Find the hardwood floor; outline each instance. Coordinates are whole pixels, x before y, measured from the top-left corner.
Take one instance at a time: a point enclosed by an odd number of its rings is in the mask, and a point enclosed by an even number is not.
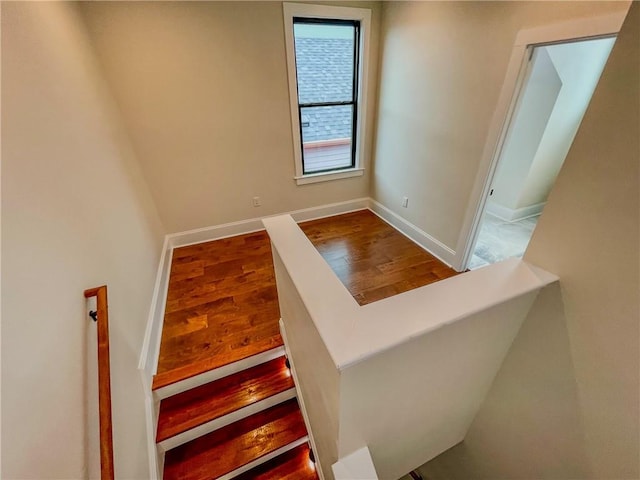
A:
[[[249,234],[175,249],[173,255],[157,374],[152,385],[156,389],[282,345],[278,324],[280,317],[270,244],[266,231]],[[425,251],[367,210],[303,223],[299,225],[361,306],[453,276],[456,272]]]
[[[282,345],[278,323],[280,317],[270,244],[266,231],[254,233],[175,249],[173,255],[157,373],[152,384],[155,389]]]
[[[364,305],[456,275],[456,271],[452,269],[408,239],[368,210],[361,211],[302,223],[300,227],[360,305]]]

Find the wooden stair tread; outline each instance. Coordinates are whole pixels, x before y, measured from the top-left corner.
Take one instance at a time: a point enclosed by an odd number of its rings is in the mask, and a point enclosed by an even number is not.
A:
[[[303,444],[282,454],[267,462],[254,468],[239,476],[234,478],[234,480],[271,480],[275,479],[282,480],[318,480],[318,476],[315,468],[309,460],[309,448],[307,444]]]
[[[238,346],[226,353],[218,353],[213,356],[206,356],[201,359],[194,360],[188,364],[165,371],[157,373],[153,378],[152,385],[152,390],[156,390],[207,372],[270,350],[283,346],[284,344],[279,333],[275,333],[272,335],[268,335],[262,338],[253,339],[245,345]],[[184,345],[174,346],[179,350],[189,351],[190,340],[186,339]]]
[[[296,399],[292,399],[226,426],[166,452],[164,468],[164,479],[199,480],[216,478],[304,437],[306,433],[304,422]]]
[[[293,380],[285,364],[285,357],[283,356],[162,400],[160,404],[156,442],[159,442],[195,427],[282,392],[294,387]]]

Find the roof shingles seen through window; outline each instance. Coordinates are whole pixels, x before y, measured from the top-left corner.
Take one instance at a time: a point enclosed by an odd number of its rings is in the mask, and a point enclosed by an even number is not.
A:
[[[354,39],[301,37],[296,35],[295,42],[298,95],[300,104],[309,103],[347,101],[352,99],[354,64]],[[302,122],[303,142],[307,142],[352,137],[352,106],[343,106],[302,108]]]
[[[333,39],[296,37],[295,42],[298,91],[299,103],[311,103],[341,101],[350,101],[352,96],[353,76],[353,54],[354,44],[353,39]]]

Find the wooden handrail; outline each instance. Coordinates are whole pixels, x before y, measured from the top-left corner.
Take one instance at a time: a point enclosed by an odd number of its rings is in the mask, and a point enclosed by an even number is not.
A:
[[[98,346],[97,350],[98,360],[98,378],[99,400],[100,444],[101,480],[114,480],[114,469],[112,427],[111,393],[110,372],[109,341],[108,316],[107,285],[84,290],[84,298],[97,297],[97,311],[90,314],[97,322],[97,336]]]

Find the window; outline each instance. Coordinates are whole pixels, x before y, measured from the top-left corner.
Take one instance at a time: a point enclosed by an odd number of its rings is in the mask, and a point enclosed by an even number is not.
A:
[[[364,127],[366,79],[364,75],[368,48],[367,42],[371,11],[364,9],[285,3],[284,9],[291,108],[296,167],[296,182],[302,184],[361,175],[364,167],[363,152]]]
[[[323,172],[355,167],[355,140],[357,121],[357,76],[359,33],[360,21],[316,19],[294,17],[294,41],[296,72],[298,113],[300,120],[302,143],[302,160],[303,174]]]

